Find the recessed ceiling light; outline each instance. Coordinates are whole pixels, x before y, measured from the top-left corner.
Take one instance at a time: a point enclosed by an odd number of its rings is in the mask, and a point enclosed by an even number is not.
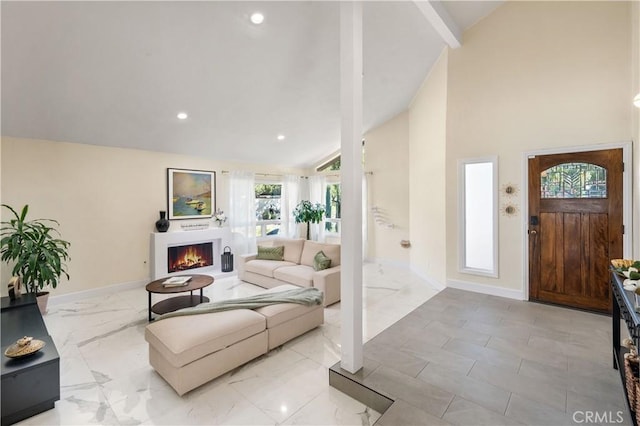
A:
[[[251,14],[250,18],[251,22],[257,25],[261,24],[264,20],[264,16],[263,14],[259,12],[254,12],[256,13]]]
[[[281,134],[280,133],[277,137],[277,140],[281,141],[285,139],[285,136]]]
[[[187,113],[181,112],[177,114],[177,118],[181,120],[183,120],[187,118],[188,117]]]

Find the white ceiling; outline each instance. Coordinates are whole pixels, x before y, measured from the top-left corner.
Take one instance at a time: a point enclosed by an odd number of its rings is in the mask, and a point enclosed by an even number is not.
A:
[[[25,137],[196,155],[222,160],[308,167],[339,148],[340,121],[339,102],[339,3],[331,1],[303,2],[242,1],[176,2],[20,2],[1,1],[2,136]],[[445,44],[412,1],[377,2],[364,3],[364,131],[370,130],[406,109]],[[501,4],[494,1],[452,1],[443,3],[454,22],[464,30]],[[248,22],[249,14],[261,10],[266,20],[260,27]],[[175,117],[180,110],[190,114],[183,122]],[[278,133],[286,136],[285,141],[276,141]]]

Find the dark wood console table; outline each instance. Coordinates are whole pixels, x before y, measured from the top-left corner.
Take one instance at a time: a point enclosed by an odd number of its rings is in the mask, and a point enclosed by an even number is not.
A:
[[[626,381],[624,365],[624,355],[627,351],[625,347],[621,347],[621,318],[625,321],[629,334],[634,342],[636,348],[640,348],[640,315],[635,311],[634,293],[624,290],[623,285],[623,279],[615,272],[611,270],[612,302],[612,329],[613,333],[612,337],[613,347],[613,368],[619,370],[620,375],[624,390],[630,415],[633,424],[637,426],[636,418],[629,405],[629,401],[626,388]]]
[[[1,308],[0,312],[2,357],[1,378],[1,422],[2,426],[12,424],[52,408],[55,402],[60,399],[60,378],[59,355],[52,339],[49,335],[37,305],[35,295],[27,294],[13,301],[6,297],[1,298]],[[45,342],[45,346],[37,353],[21,358],[9,358],[3,355],[5,350],[23,336],[30,336]]]

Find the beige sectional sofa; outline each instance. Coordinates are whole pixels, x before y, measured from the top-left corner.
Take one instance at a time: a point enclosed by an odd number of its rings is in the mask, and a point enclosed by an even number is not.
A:
[[[322,324],[324,320],[324,310],[322,305],[307,306],[293,303],[280,303],[253,310],[241,309],[196,315],[173,317],[156,321],[148,325],[145,330],[145,339],[149,344],[149,361],[153,368],[181,395],[245,363]],[[279,291],[293,287],[288,285],[275,288],[267,291]]]
[[[276,238],[263,245],[269,245],[273,247],[284,246],[284,257],[283,261],[256,259],[257,254],[243,255],[239,256],[237,266],[239,279],[266,288],[270,288],[284,284],[291,284],[302,287],[315,287],[323,291],[325,306],[338,302],[340,298],[340,245],[321,243],[309,240]],[[315,255],[322,250],[325,255],[331,259],[331,267],[317,272],[313,269]]]

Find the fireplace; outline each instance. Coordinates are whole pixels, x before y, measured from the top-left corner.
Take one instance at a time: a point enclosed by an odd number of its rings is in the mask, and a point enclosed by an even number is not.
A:
[[[225,246],[233,247],[230,229],[226,227],[222,228],[211,228],[200,230],[180,231],[160,233],[156,232],[151,232],[150,263],[150,274],[152,280],[174,275],[205,274],[222,277],[220,257]],[[176,253],[172,255],[171,251],[176,251],[183,246],[198,246],[208,244],[207,252],[196,254],[194,259],[193,254],[187,254],[187,258],[192,260],[184,261],[185,253]],[[191,263],[196,264],[209,263],[209,266],[193,269],[184,269],[187,265],[172,267],[176,259],[183,258],[182,263]]]
[[[213,266],[213,242],[204,242],[206,243],[184,245],[178,246],[168,247],[168,262],[167,267],[168,273],[179,272],[187,270]]]

